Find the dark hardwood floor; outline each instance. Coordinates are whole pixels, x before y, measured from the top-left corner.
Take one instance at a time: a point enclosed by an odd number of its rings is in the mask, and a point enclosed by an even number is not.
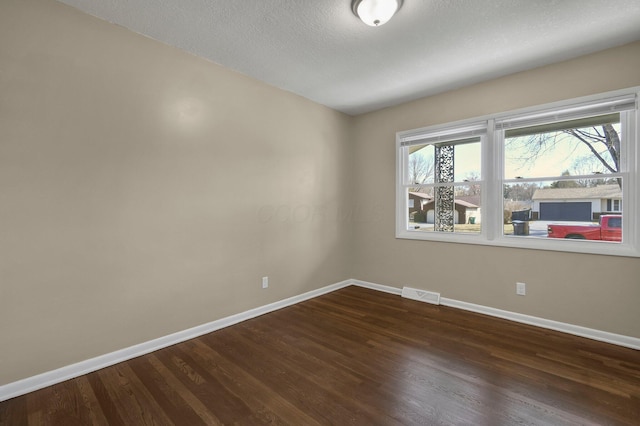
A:
[[[633,425],[640,425],[640,351],[624,348],[441,306],[435,306],[359,287],[349,287],[60,384],[0,403],[0,425],[126,425],[271,424],[304,425]]]

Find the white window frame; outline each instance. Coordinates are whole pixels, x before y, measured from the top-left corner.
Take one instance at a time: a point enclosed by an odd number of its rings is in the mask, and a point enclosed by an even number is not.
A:
[[[396,238],[509,247],[544,250],[636,257],[640,257],[640,139],[639,135],[640,117],[638,106],[640,87],[626,89],[512,111],[400,132],[396,133]],[[535,122],[538,118],[553,117],[560,113],[558,120],[571,119],[571,113],[579,116],[594,106],[611,105],[611,111],[616,112],[617,105],[632,102],[634,109],[621,115],[622,137],[620,173],[615,174],[623,177],[623,241],[618,243],[595,241],[527,237],[503,234],[503,184],[508,180],[503,177],[504,163],[504,129],[513,124]],[[448,135],[462,133],[469,128],[478,129],[483,128],[481,139],[481,180],[473,183],[481,186],[482,227],[480,233],[444,232],[427,232],[408,229],[408,218],[407,183],[404,178],[407,163],[404,146],[415,141],[432,140],[439,138],[447,139]],[[468,183],[456,181],[455,185]]]

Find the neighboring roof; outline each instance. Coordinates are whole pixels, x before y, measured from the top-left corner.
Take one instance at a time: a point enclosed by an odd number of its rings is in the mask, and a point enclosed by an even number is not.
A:
[[[479,208],[480,196],[461,196],[463,197],[458,197],[453,201],[457,204],[469,208]],[[409,194],[426,200],[433,201],[433,197],[427,194],[419,192],[411,192],[410,190]],[[477,200],[478,200],[478,204],[475,204],[469,201]]]
[[[478,208],[479,206],[477,205],[464,200],[464,198],[470,199],[475,197],[455,197],[457,198],[453,201],[457,204],[468,208]],[[413,192],[409,191],[409,194],[426,200],[433,201],[433,197],[430,195],[423,192]],[[477,196],[478,200],[481,198]]]
[[[458,200],[463,201],[471,204],[475,207],[477,207],[481,205],[481,196],[479,195],[471,195],[469,196],[459,196],[455,198]]]
[[[532,199],[535,200],[547,200],[552,199],[556,200],[561,199],[609,199],[622,198],[622,192],[620,188],[617,184],[612,185],[602,185],[594,187],[566,188],[549,188],[537,189],[534,193]]]
[[[480,206],[468,202],[460,199],[456,199],[454,200],[455,204],[456,204],[464,206],[468,208],[476,208]]]
[[[433,197],[427,194],[419,192],[411,192],[410,190],[409,194],[421,198],[429,200],[432,200],[433,198]]]

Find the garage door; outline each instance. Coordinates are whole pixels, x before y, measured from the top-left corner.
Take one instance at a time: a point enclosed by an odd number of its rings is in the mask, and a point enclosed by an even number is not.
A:
[[[574,221],[592,221],[591,202],[568,202],[563,203],[553,202],[544,202],[540,204],[540,220]]]

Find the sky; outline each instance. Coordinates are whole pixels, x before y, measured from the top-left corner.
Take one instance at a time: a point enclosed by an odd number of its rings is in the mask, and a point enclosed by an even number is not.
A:
[[[594,156],[586,145],[572,137],[566,136],[553,146],[546,150],[534,161],[527,161],[527,137],[514,138],[505,142],[505,178],[510,179],[520,176],[525,178],[536,177],[547,177],[558,176],[568,169],[572,175],[579,174],[590,174],[596,171],[605,172],[605,168]],[[582,164],[576,171],[576,161],[582,160]],[[609,154],[605,153],[605,159],[610,160]]]
[[[529,158],[528,147],[532,147],[528,136],[507,139],[505,146],[504,177],[508,179],[514,179],[518,177],[529,178],[561,176],[564,171],[569,170],[571,174],[590,174],[597,171],[603,172],[607,171],[603,166],[594,156],[585,144],[569,136],[558,132],[557,144],[546,144],[546,149],[542,150],[534,160]],[[472,176],[480,176],[481,168],[481,147],[479,142],[457,145],[456,147],[454,164],[455,170],[455,181],[463,181]],[[433,163],[434,149],[431,145],[427,145],[416,151],[410,156],[423,156],[427,162]],[[583,160],[580,166],[576,169],[576,160]],[[604,157],[609,160],[609,154],[605,152]],[[433,178],[426,180],[433,183]]]

